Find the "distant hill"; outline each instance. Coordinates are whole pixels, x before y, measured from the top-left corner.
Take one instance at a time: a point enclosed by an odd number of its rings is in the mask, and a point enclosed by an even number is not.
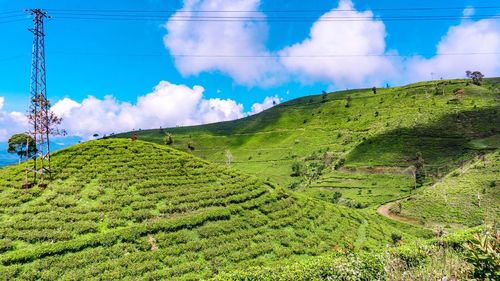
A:
[[[409,243],[418,237],[429,237],[429,232],[416,227],[406,226],[379,216],[331,204],[299,194],[291,193],[274,184],[221,165],[209,163],[186,153],[153,143],[123,139],[109,139],[82,143],[54,153],[52,158],[53,178],[46,189],[39,188],[23,189],[24,165],[15,165],[0,169],[0,275],[3,279],[36,280],[77,279],[84,280],[98,277],[102,279],[165,279],[176,278],[195,279],[212,277],[219,272],[298,259],[344,249],[375,250],[393,242],[393,236],[397,235]]]
[[[173,142],[172,147],[189,152],[212,162],[225,163],[231,158],[230,166],[326,201],[336,201],[335,192],[341,193],[340,203],[358,208],[369,207],[375,208],[382,203],[409,196],[415,186],[412,168],[420,154],[425,176],[418,185],[429,185],[438,180],[463,163],[469,161],[481,153],[487,153],[499,147],[500,101],[500,78],[489,78],[480,86],[473,85],[469,80],[449,80],[422,82],[401,87],[373,89],[349,90],[300,98],[283,103],[256,115],[233,121],[197,126],[136,131],[120,134],[113,137],[127,138],[136,133],[140,139],[163,144],[165,133],[172,133]]]

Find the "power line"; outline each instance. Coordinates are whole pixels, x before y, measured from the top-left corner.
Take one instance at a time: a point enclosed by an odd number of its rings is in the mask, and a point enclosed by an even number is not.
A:
[[[477,56],[500,55],[500,52],[480,52],[458,53],[425,54],[413,54],[409,55],[391,54],[331,54],[309,55],[293,55],[295,56],[287,55],[232,55],[210,54],[162,54],[128,53],[100,53],[78,52],[49,52],[46,54],[53,56],[97,56],[120,57],[155,57],[153,58],[164,57],[166,58],[171,57],[204,58],[331,58],[354,57],[411,57],[416,55],[425,56]],[[4,61],[13,60],[25,57],[25,55],[17,55],[3,58],[0,58],[0,61]]]
[[[298,13],[339,11],[337,12],[369,10],[374,11],[423,11],[446,10],[462,10],[466,7],[406,7],[404,8],[375,8],[345,9],[323,10],[318,9],[284,10],[199,10],[195,11],[175,10],[120,10],[106,9],[102,10],[94,9],[50,9],[51,13],[62,12],[108,12],[125,13],[129,12],[140,13],[190,13],[194,12],[199,13]],[[474,8],[475,10],[488,9],[499,9],[500,6],[479,6]]]
[[[195,17],[189,18],[167,17],[118,17],[114,16],[98,17],[91,17],[87,16],[83,17],[77,16],[59,16],[55,18],[59,19],[82,20],[100,20],[123,21],[161,21],[184,22],[245,22],[249,21],[256,22],[292,22],[294,23],[301,22],[360,22],[377,20],[390,21],[430,21],[453,20],[465,20],[463,19],[478,20],[485,19],[496,20],[500,19],[500,16],[496,15],[483,15],[481,16],[442,16],[430,17],[426,16],[416,17],[384,17],[348,18],[310,18],[306,19],[294,18],[250,18],[246,19],[242,18],[205,18]]]
[[[500,52],[479,52],[457,53],[426,54],[403,55],[397,54],[331,54],[309,55],[272,55],[274,54],[266,55],[234,55],[212,54],[151,54],[129,53],[100,53],[78,52],[52,52],[48,55],[66,55],[71,56],[75,55],[86,56],[105,56],[128,57],[181,57],[204,58],[317,58],[340,57],[410,57],[415,55],[426,56],[433,56],[437,55],[446,56],[464,56],[487,55],[499,55]]]

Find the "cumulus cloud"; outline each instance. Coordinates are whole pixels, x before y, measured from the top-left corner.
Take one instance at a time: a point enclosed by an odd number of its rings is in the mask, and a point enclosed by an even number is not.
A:
[[[10,136],[17,133],[22,133],[26,131],[28,126],[27,119],[23,113],[17,112],[8,112],[3,110],[5,102],[5,98],[0,96],[0,142],[7,141]]]
[[[451,27],[446,34],[441,39],[437,46],[436,55],[427,59],[420,57],[415,57],[408,61],[407,72],[410,76],[405,80],[416,81],[429,79],[431,71],[436,77],[449,78],[454,78],[463,77],[466,70],[478,70],[488,76],[500,76],[500,54],[497,53],[500,49],[500,22],[493,19],[483,19],[478,21],[463,20],[459,25]],[[465,15],[471,13],[467,8],[464,12]],[[466,54],[464,55],[455,55],[457,54]]]
[[[333,82],[339,86],[360,86],[383,81],[395,73],[393,64],[387,57],[375,56],[386,52],[385,38],[386,34],[384,22],[376,19],[371,11],[355,11],[353,4],[350,0],[340,0],[338,7],[326,13],[315,22],[310,30],[309,37],[303,41],[283,49],[280,53],[282,62],[287,69],[302,79],[306,78],[312,81],[322,81]],[[361,17],[371,19],[366,21],[329,21],[328,17]],[[334,55],[331,57],[307,58],[315,55]]]
[[[62,127],[69,131],[70,135],[87,137],[95,133],[102,134],[116,133],[136,129],[145,129],[163,127],[171,127],[181,125],[193,125],[238,119],[245,116],[243,105],[233,100],[216,98],[207,99],[203,97],[204,88],[200,86],[189,87],[184,85],[176,85],[162,80],[151,92],[143,96],[139,96],[135,104],[120,101],[111,96],[107,96],[101,99],[90,96],[81,102],[77,102],[68,98],[63,99],[54,104],[52,110],[63,119]],[[266,98],[262,104],[253,104],[251,115],[257,113],[258,109],[264,109],[272,106],[272,101],[278,97]]]
[[[258,85],[269,85],[274,84],[281,79],[278,74],[280,66],[276,58],[270,57],[270,53],[265,47],[268,31],[268,25],[261,20],[250,19],[241,21],[189,21],[175,20],[180,17],[193,16],[207,16],[211,17],[222,16],[255,17],[265,18],[265,14],[245,11],[254,11],[259,9],[260,0],[235,0],[231,1],[219,0],[186,0],[183,7],[169,19],[165,26],[167,33],[164,37],[164,44],[171,54],[178,55],[197,55],[197,57],[179,56],[174,57],[176,68],[184,75],[196,75],[205,71],[210,72],[217,71],[229,75],[238,83],[251,86]],[[221,11],[217,12],[204,13],[199,11]],[[243,11],[235,14],[226,11]],[[209,57],[214,55],[220,55],[224,57]]]
[[[280,103],[282,101],[281,100],[276,94],[275,96],[267,97],[264,99],[263,103],[255,103],[252,105],[250,115],[259,113],[276,105]]]

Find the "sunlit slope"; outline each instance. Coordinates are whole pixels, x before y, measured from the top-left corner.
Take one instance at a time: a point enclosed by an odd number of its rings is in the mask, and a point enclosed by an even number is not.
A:
[[[425,189],[414,195],[408,200],[403,201],[401,205],[396,205],[392,207],[393,211],[398,212],[402,215],[415,219],[429,226],[439,226],[447,228],[460,228],[466,226],[475,226],[485,223],[492,223],[500,218],[500,153],[498,150],[483,157],[479,157],[462,167],[457,169],[448,175],[440,182],[431,187]]]
[[[377,89],[376,94],[370,89],[350,90],[300,98],[281,104],[259,114],[235,121],[188,127],[137,131],[116,135],[127,138],[136,133],[140,139],[164,144],[164,133],[171,133],[174,141],[172,147],[186,151],[212,162],[226,163],[228,150],[232,156],[231,166],[266,179],[288,186],[306,177],[314,182],[317,189],[307,191],[318,194],[326,192],[331,196],[333,191],[339,191],[353,199],[373,205],[407,195],[413,183],[411,174],[404,170],[412,165],[416,154],[421,152],[429,178],[441,178],[461,163],[475,157],[480,150],[488,150],[499,146],[500,100],[500,78],[486,79],[482,86],[476,86],[465,80],[450,80],[423,82],[400,87]],[[350,189],[343,188],[343,183],[327,186],[331,178],[345,178],[351,182],[359,180],[360,186],[347,185]],[[387,175],[387,181],[400,180],[400,184],[391,184],[389,190],[381,189],[385,180],[379,181],[376,176],[372,176],[373,172]],[[298,177],[291,176],[293,162],[299,162],[310,168]],[[340,159],[345,164],[338,175],[331,169]],[[324,160],[327,153],[332,156],[328,163]],[[357,196],[359,190],[366,196],[362,199]],[[318,176],[313,173],[320,166]],[[364,188],[373,183],[375,188]]]
[[[0,276],[4,279],[34,280],[77,279],[164,278],[179,277],[194,279],[211,276],[221,271],[327,253],[339,248],[374,249],[391,242],[391,233],[401,233],[406,241],[427,234],[420,230],[401,226],[385,219],[286,192],[277,186],[221,165],[211,164],[186,153],[152,143],[122,139],[94,141],[77,145],[54,154],[52,158],[54,179],[45,190],[34,188],[23,191],[24,166],[11,166],[0,170]]]

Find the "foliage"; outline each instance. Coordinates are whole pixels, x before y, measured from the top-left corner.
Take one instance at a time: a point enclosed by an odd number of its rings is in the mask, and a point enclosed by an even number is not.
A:
[[[356,249],[381,247],[390,242],[390,234],[402,226],[376,216],[291,193],[275,185],[217,164],[213,164],[166,146],[140,141],[110,138],[82,143],[55,153],[51,157],[54,178],[47,189],[21,189],[25,169],[21,164],[0,169],[0,249],[0,276],[8,280],[69,279],[92,279],[98,276],[103,279],[207,279],[220,272],[285,261],[328,253],[333,248],[343,249],[355,245]],[[406,227],[404,234],[410,237],[421,237],[429,233],[415,227]]]
[[[251,159],[247,161],[236,161],[232,163],[233,167],[286,186],[297,180],[291,175],[290,168],[295,160],[306,158],[314,152],[329,150],[333,157],[332,164],[344,157],[344,168],[369,167],[408,167],[419,150],[425,160],[426,184],[445,175],[455,167],[458,159],[471,159],[477,148],[471,146],[471,141],[487,138],[495,134],[500,115],[494,112],[500,112],[497,78],[487,78],[481,86],[466,85],[468,80],[450,80],[423,82],[400,87],[378,88],[375,96],[371,88],[336,92],[328,95],[328,102],[323,102],[322,94],[291,100],[258,114],[233,121],[196,126],[169,128],[169,132],[175,134],[175,142],[172,147],[186,151],[212,162],[225,163],[224,153],[228,148],[236,159]],[[137,131],[141,139],[163,144],[164,140],[158,129]],[[453,90],[461,87],[464,91],[459,104],[446,104],[454,96]],[[432,96],[433,90],[438,83],[442,95]],[[192,152],[188,147],[189,142],[195,142],[196,150]],[[348,95],[352,101],[349,108],[344,108]],[[329,170],[325,169],[318,180],[329,175]],[[133,132],[113,136],[128,138]],[[370,175],[362,171],[359,175]],[[377,110],[379,117],[373,115]]]
[[[425,172],[424,164],[424,160],[422,155],[419,151],[416,155],[415,160],[414,166],[415,168],[415,181],[418,186],[422,186],[424,184],[426,175]]]
[[[8,147],[7,151],[10,153],[14,153],[18,155],[21,162],[24,155],[25,158],[27,153],[28,158],[29,158],[33,157],[36,153],[36,145],[34,139],[30,136],[26,134],[15,134],[9,138],[8,143]]]
[[[173,143],[173,138],[171,133],[166,133],[164,136],[164,144],[167,145],[172,145]]]
[[[498,280],[500,277],[500,232],[492,227],[491,227],[483,233],[476,233],[473,240],[465,244],[464,246],[467,251],[467,259],[474,267],[473,276],[482,280]]]
[[[472,79],[473,84],[479,86],[482,84],[484,76],[481,72],[477,71],[474,71],[472,72],[468,70],[467,72],[466,70],[466,76],[471,79]]]
[[[296,161],[292,163],[292,172],[291,176],[297,177],[302,175],[303,174],[304,166],[302,162],[300,161]]]

